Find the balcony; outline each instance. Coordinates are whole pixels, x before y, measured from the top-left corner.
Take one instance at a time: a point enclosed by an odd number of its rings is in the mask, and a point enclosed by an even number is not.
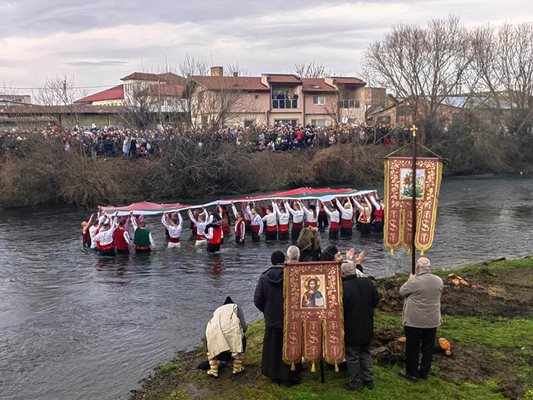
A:
[[[272,108],[275,109],[297,109],[298,107],[298,99],[272,99]]]
[[[360,102],[359,100],[349,99],[343,99],[339,101],[339,104],[340,108],[348,109],[359,108],[360,108]]]

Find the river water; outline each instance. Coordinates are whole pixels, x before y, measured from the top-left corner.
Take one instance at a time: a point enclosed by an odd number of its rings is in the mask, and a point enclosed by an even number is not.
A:
[[[272,250],[286,249],[287,244],[273,243],[248,244],[236,250],[232,238],[227,241],[220,256],[213,256],[197,250],[187,240],[181,250],[161,249],[150,255],[105,259],[81,249],[79,222],[87,216],[85,212],[67,208],[0,212],[0,398],[53,400],[62,399],[127,399],[130,390],[139,387],[139,380],[149,375],[157,364],[170,360],[178,350],[188,349],[199,343],[212,312],[229,295],[243,307],[248,321],[261,317],[252,304],[254,286],[261,272],[267,268]],[[472,262],[502,257],[518,257],[533,254],[533,178],[506,177],[502,178],[445,179],[442,187],[434,246],[427,254],[435,266],[448,268]],[[377,276],[383,276],[410,269],[410,259],[402,249],[392,256],[383,248],[380,238],[361,239],[356,232],[352,241],[340,240],[337,244],[341,251],[353,246],[367,251],[366,272]],[[163,232],[158,218],[146,219],[158,243],[163,244]],[[323,236],[323,248],[327,247],[327,238]]]

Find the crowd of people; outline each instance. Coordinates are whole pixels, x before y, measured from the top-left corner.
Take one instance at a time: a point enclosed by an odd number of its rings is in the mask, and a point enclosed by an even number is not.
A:
[[[245,147],[250,151],[293,151],[316,147],[322,148],[340,144],[355,142],[373,144],[383,144],[402,143],[410,139],[408,128],[392,128],[386,125],[370,126],[363,126],[342,125],[329,127],[305,126],[293,126],[280,123],[269,127],[253,127],[246,129],[242,127],[229,127],[210,132],[190,130],[183,131],[169,126],[160,126],[155,129],[139,130],[104,126],[100,128],[95,125],[87,129],[77,126],[71,129],[63,129],[57,126],[51,126],[44,129],[10,130],[0,129],[0,150],[16,149],[19,143],[35,135],[41,135],[45,138],[58,140],[62,142],[65,151],[77,151],[84,155],[94,157],[124,157],[128,158],[149,157],[156,155],[164,145],[171,144],[176,137],[184,136],[192,138],[200,144],[209,141],[223,142]]]
[[[367,195],[337,198],[327,202],[294,200],[290,201],[272,200],[268,202],[243,202],[239,204],[239,210],[235,204],[218,205],[210,212],[205,208],[188,209],[187,213],[193,238],[196,246],[206,246],[209,253],[217,253],[225,240],[234,233],[236,245],[244,245],[248,233],[253,242],[259,242],[263,236],[267,241],[290,239],[301,248],[303,259],[316,262],[320,253],[320,236],[318,232],[328,230],[330,240],[352,236],[354,223],[356,228],[364,238],[374,232],[381,234],[383,230],[384,204],[375,192]],[[82,222],[83,245],[104,255],[112,255],[117,252],[127,252],[131,249],[138,251],[149,251],[155,247],[152,237],[144,226],[144,217],[132,215],[119,218],[115,215],[108,215],[101,210],[98,216],[92,215],[88,221]],[[185,218],[178,212],[163,214],[161,221],[164,228],[169,247],[179,247]]]
[[[330,202],[312,201],[285,201],[273,200],[256,204],[244,202],[223,206],[217,205],[211,210],[204,208],[187,210],[191,231],[196,246],[206,246],[208,253],[218,253],[225,240],[233,234],[237,245],[244,245],[248,235],[257,243],[264,236],[266,240],[294,240],[285,252],[275,251],[271,257],[272,266],[259,277],[254,296],[254,305],[264,314],[265,324],[261,370],[264,375],[281,385],[289,387],[300,383],[302,367],[301,362],[293,368],[284,362],[282,357],[284,316],[283,297],[284,268],[286,264],[314,261],[338,261],[343,283],[343,301],[346,369],[349,377],[344,387],[351,391],[375,387],[370,349],[374,330],[374,310],[379,302],[379,295],[371,279],[365,276],[363,265],[366,255],[363,250],[357,255],[353,247],[343,256],[333,244],[322,250],[320,232],[329,229],[329,238],[351,237],[354,225],[364,237],[383,230],[383,203],[375,193],[365,195],[335,199]],[[403,320],[406,342],[406,367],[399,375],[414,382],[428,377],[435,348],[437,328],[440,324],[440,297],[443,287],[442,280],[431,273],[431,262],[422,256],[417,262],[416,271],[400,289],[400,295],[404,297]],[[105,256],[131,252],[148,253],[156,247],[151,232],[147,228],[143,217],[130,214],[123,217],[101,211],[82,223],[83,244]],[[228,296],[222,306],[217,308],[206,329],[208,359],[204,366],[210,376],[219,378],[219,366],[232,361],[232,374],[238,374],[244,371],[247,325],[241,308]],[[164,213],[161,218],[169,248],[179,248],[185,220],[180,212]],[[317,293],[317,285],[310,282],[302,299],[302,307],[316,306],[325,299]],[[234,222],[230,218],[230,214],[234,215]]]
[[[333,244],[320,254],[319,261],[339,261],[342,280],[342,294],[344,330],[345,361],[340,368],[347,371],[348,380],[343,387],[350,391],[358,391],[365,387],[371,390],[375,387],[375,378],[372,365],[371,344],[374,333],[374,311],[381,299],[371,277],[365,276],[363,265],[365,254],[364,250],[357,257],[353,248],[347,251],[344,258]],[[402,317],[406,339],[405,370],[399,371],[398,375],[413,382],[428,379],[434,352],[450,348],[449,342],[443,338],[436,340],[437,327],[441,324],[440,300],[444,284],[441,278],[431,273],[431,264],[429,258],[421,257],[416,264],[416,272],[400,287],[400,294],[404,299]],[[284,269],[286,265],[297,264],[304,261],[300,247],[292,245],[285,251],[274,251],[271,256],[271,267],[262,273],[256,286],[253,302],[256,308],[264,314],[265,327],[262,348],[261,373],[282,386],[290,387],[301,383],[302,362],[292,366],[283,361],[284,326],[285,322],[284,299]],[[222,306],[216,309],[212,318],[207,325],[206,334],[208,363],[205,367],[207,374],[219,378],[219,366],[233,360],[233,375],[241,373],[244,369],[243,362],[245,354],[247,325],[241,308],[228,297]],[[316,286],[309,285],[308,292],[319,293]]]

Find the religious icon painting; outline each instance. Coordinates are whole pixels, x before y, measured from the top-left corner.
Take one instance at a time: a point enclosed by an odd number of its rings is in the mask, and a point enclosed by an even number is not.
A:
[[[315,363],[323,358],[327,363],[336,365],[344,360],[344,329],[342,299],[342,283],[339,262],[312,262],[310,263],[286,264],[284,275],[284,334],[283,357],[284,362],[292,366],[301,361],[301,357],[312,364],[311,371],[315,371]]]
[[[404,168],[400,168],[400,200],[412,200],[413,194],[413,174],[412,169]],[[416,169],[416,199],[424,199],[425,179],[425,169]]]
[[[438,201],[442,174],[442,163],[438,158],[420,157],[416,159],[416,178],[413,178],[413,162],[411,157],[389,157],[385,162],[385,169],[384,245],[392,251],[402,247],[410,250],[413,236],[415,234],[415,246],[422,254],[432,246],[436,221]],[[412,224],[413,216],[413,186],[416,186],[416,193],[415,197],[417,226],[413,228]]]

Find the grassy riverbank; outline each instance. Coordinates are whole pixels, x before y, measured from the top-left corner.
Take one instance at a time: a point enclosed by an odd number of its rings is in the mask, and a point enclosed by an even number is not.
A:
[[[205,359],[205,350],[202,346],[192,351],[178,354],[175,359],[157,369],[154,375],[144,382],[142,389],[132,392],[131,400],[240,399],[272,400],[277,399],[395,399],[491,399],[518,398],[533,400],[533,257],[468,266],[452,273],[468,280],[469,286],[453,285],[449,272],[437,271],[446,280],[442,303],[444,324],[438,331],[439,336],[448,338],[452,343],[453,356],[449,357],[436,355],[431,376],[428,380],[411,383],[397,376],[403,357],[402,342],[397,340],[402,335],[401,316],[401,299],[398,294],[398,288],[406,279],[405,274],[376,281],[382,298],[376,318],[376,332],[374,344],[375,389],[364,389],[356,395],[343,389],[342,385],[346,380],[346,374],[326,370],[326,383],[321,385],[319,374],[304,370],[301,384],[291,388],[284,388],[272,383],[260,373],[261,352],[264,327],[262,319],[251,324],[247,334],[248,346],[245,362],[246,372],[232,377],[230,366],[221,370],[220,379],[214,379],[195,367]]]

